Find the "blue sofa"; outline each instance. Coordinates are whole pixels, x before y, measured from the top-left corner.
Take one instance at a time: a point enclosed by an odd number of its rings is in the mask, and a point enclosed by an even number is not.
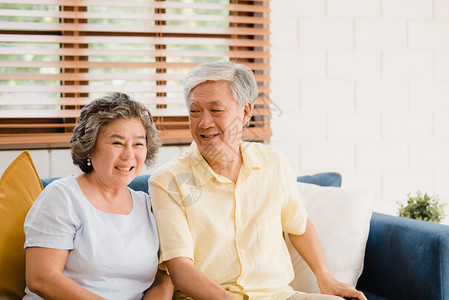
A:
[[[369,300],[386,299],[423,299],[449,300],[449,226],[427,222],[373,213],[370,225],[370,231],[367,243],[363,273],[358,282],[358,287],[365,291]]]
[[[449,226],[386,215],[378,213],[373,213],[370,224],[370,230],[366,249],[363,273],[358,281],[357,288],[363,291],[369,300],[396,299],[419,300],[449,300]],[[325,186],[331,186],[340,187],[342,178],[339,173],[321,173],[310,176],[300,176],[297,181]],[[148,182],[149,175],[140,175],[129,186],[135,190],[148,191]],[[41,179],[44,187],[56,178]]]

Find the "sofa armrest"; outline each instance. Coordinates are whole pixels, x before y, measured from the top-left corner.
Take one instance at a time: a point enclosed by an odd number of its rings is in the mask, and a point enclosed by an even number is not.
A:
[[[365,256],[364,269],[358,283],[358,288],[371,292],[377,295],[391,299],[449,299],[449,226],[381,214],[373,213],[371,221]]]

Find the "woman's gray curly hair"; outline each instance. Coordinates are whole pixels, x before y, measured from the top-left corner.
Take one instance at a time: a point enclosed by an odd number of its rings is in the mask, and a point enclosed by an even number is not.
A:
[[[70,142],[72,159],[74,164],[79,166],[84,173],[90,173],[94,168],[87,165],[87,158],[91,155],[95,148],[98,136],[102,128],[116,120],[123,119],[140,118],[146,132],[146,137],[147,155],[144,163],[149,166],[153,163],[161,143],[150,112],[143,104],[136,101],[126,94],[122,93],[113,93],[112,95],[103,97],[95,100],[85,106],[81,111],[79,118],[78,124],[74,129]]]

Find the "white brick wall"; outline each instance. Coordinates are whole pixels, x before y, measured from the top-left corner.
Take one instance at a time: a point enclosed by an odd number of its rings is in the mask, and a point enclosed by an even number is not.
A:
[[[408,85],[406,82],[398,81],[394,82],[386,81],[376,81],[358,81],[356,84],[356,109],[359,111],[374,111],[378,112],[395,111],[402,111],[407,109],[408,105]]]
[[[298,16],[324,16],[325,14],[326,0],[282,0],[281,5],[278,5],[276,9],[272,11],[271,16],[291,17],[295,18]]]
[[[397,171],[406,169],[408,165],[408,157],[409,157],[407,144],[399,142],[367,142],[365,143],[358,143],[356,148],[357,154],[356,158],[357,166],[357,170],[364,171]]]
[[[354,83],[347,81],[304,81],[301,82],[300,105],[302,110],[307,111],[347,111],[354,108]]]
[[[413,112],[411,111],[407,112],[390,113],[390,112],[383,113],[382,124],[382,138],[391,141],[399,141],[406,142],[416,140],[423,142],[424,141],[432,141],[433,131],[433,114],[429,112]]]
[[[433,81],[429,82],[414,82],[410,84],[410,109],[416,109],[422,111],[437,111],[440,109],[449,109],[449,85],[445,82],[438,82]]]
[[[398,79],[411,80],[416,79],[420,80],[425,79],[433,79],[433,55],[432,51],[404,49],[406,50],[401,50],[383,51],[382,60],[382,74],[385,79]]]
[[[447,18],[449,14],[449,2],[446,0],[436,0],[434,1],[435,9],[435,16],[438,20],[440,18],[447,19]]]
[[[352,16],[354,15],[367,17],[371,16],[375,16],[379,14],[380,8],[380,4],[378,0],[366,0],[362,1],[358,0],[327,0],[327,14],[330,16]]]
[[[353,143],[339,142],[334,142],[330,143],[326,142],[302,142],[300,145],[301,152],[300,163],[300,169],[303,173],[310,174],[315,172],[340,171],[351,171],[355,170],[355,147]]]
[[[381,0],[382,10],[382,16],[386,17],[401,18],[431,18],[433,13],[432,6],[433,8],[433,1],[429,0]],[[362,3],[365,0],[361,0]]]
[[[328,46],[337,48],[340,47],[344,48],[353,46],[353,28],[351,20],[341,19],[332,19],[324,18],[320,19],[312,18],[305,18],[300,20],[299,25],[299,45],[302,47],[324,47]],[[318,35],[315,33],[317,32],[321,33]]]
[[[271,66],[279,65],[280,66],[288,66],[288,69],[278,68],[272,68],[271,73],[272,77],[277,79],[281,82],[311,78],[324,78],[325,74],[325,52],[321,50],[302,50],[298,47],[294,48],[290,47],[286,47],[282,49],[273,48],[271,52],[272,57],[271,60]],[[284,32],[285,28],[280,30]],[[290,59],[295,56],[294,60]]]
[[[378,197],[374,206],[377,211],[396,214],[398,208],[397,201],[405,201],[407,194],[419,190],[440,196],[444,201],[449,203],[449,0],[351,0],[299,1],[271,0],[272,19],[272,99],[284,113],[272,115],[273,127],[272,146],[285,153],[301,175],[324,171],[337,171],[343,175],[343,185],[350,187],[364,187],[374,189]],[[292,103],[285,104],[286,99]]]
[[[379,79],[381,72],[381,56],[380,51],[374,50],[360,50],[356,49],[352,50],[337,50],[329,49],[327,57],[327,74],[329,78],[340,78],[351,79],[355,78],[362,79]]]
[[[358,48],[369,48],[376,49],[380,47],[387,49],[390,48],[401,48],[406,46],[406,21],[371,19],[365,20],[356,20],[355,27],[356,34],[355,43]],[[357,1],[362,3],[365,1]]]
[[[434,125],[435,133],[435,137],[438,139],[445,140],[449,140],[449,129],[448,131],[449,125],[449,112],[447,109],[446,111],[440,112],[435,112],[434,115],[434,121],[435,121]]]
[[[379,140],[380,136],[380,117],[378,113],[370,113],[352,112],[348,113],[329,113],[328,116],[327,129],[329,141],[345,141],[349,142],[356,141],[364,141]]]
[[[449,51],[441,52],[436,50],[435,59],[436,78],[444,80],[449,80]]]
[[[410,47],[419,48],[428,48],[432,49],[439,48],[445,48],[449,47],[449,22],[445,21],[415,21],[409,23],[409,43]]]

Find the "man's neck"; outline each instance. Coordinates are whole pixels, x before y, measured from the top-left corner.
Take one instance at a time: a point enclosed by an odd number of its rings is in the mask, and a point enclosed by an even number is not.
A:
[[[236,183],[243,161],[239,148],[237,152],[233,152],[233,155],[225,155],[226,159],[221,159],[216,157],[210,158],[204,156],[205,159],[214,172],[223,176]]]

